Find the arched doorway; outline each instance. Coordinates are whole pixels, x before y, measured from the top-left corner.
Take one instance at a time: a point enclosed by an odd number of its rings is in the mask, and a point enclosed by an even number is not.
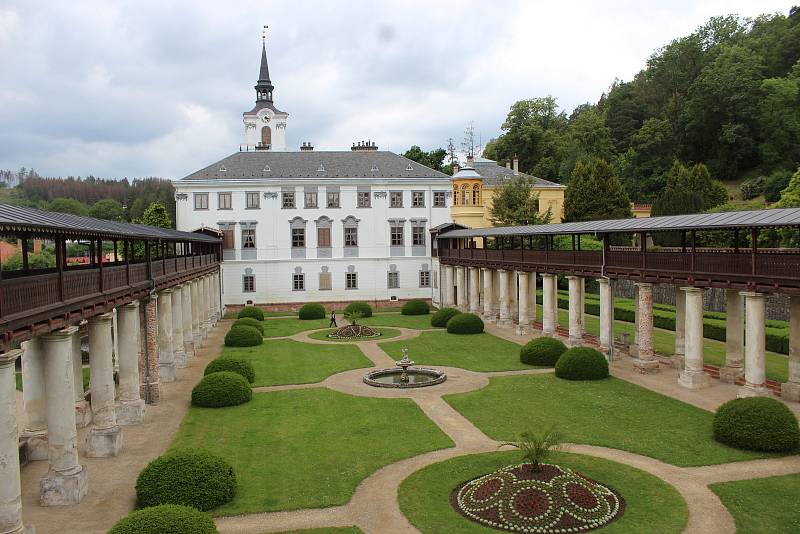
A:
[[[261,142],[262,146],[271,146],[271,130],[269,126],[264,126],[261,130]]]

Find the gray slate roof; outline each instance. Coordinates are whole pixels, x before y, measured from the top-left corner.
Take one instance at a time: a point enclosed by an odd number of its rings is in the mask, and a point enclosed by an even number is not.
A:
[[[544,235],[573,234],[614,233],[686,230],[696,229],[701,230],[766,227],[800,226],[800,208],[763,209],[762,210],[665,216],[659,217],[619,219],[553,224],[525,226],[517,226],[456,230],[440,235],[439,238],[460,238],[492,236]]]
[[[389,151],[360,151],[313,151],[283,152],[265,151],[237,152],[215,163],[186,176],[181,180],[211,180],[288,179],[360,178],[358,177],[399,179],[406,178],[438,178],[449,180],[449,176]]]
[[[493,186],[507,181],[514,177],[514,170],[498,165],[495,161],[491,160],[477,159],[473,164],[473,168],[483,179],[484,184]],[[534,179],[536,188],[551,189],[565,189],[567,186],[519,172],[520,175]]]

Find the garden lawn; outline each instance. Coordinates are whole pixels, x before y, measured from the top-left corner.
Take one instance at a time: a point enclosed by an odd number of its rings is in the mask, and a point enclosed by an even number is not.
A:
[[[574,454],[557,453],[547,462],[569,467],[618,491],[624,497],[626,506],[624,515],[601,530],[605,533],[681,533],[688,521],[688,508],[678,492],[659,478],[629,466],[603,459]],[[456,532],[466,534],[499,532],[466,519],[453,509],[449,502],[450,493],[460,483],[520,461],[520,452],[495,452],[459,457],[431,465],[413,474],[401,484],[398,494],[401,509],[414,526],[424,533]]]
[[[251,347],[224,347],[221,356],[235,356],[244,358],[252,362],[256,375],[254,386],[270,386],[274,385],[312,383],[319,382],[334,374],[351,369],[372,367],[372,363],[356,345],[328,345],[304,343],[288,339],[265,340],[263,345]]]
[[[418,338],[408,340],[382,343],[378,344],[387,354],[396,359],[402,358],[402,348],[409,348],[409,357],[419,365],[432,365],[456,367],[480,372],[527,369],[534,367],[520,363],[519,356],[521,345],[485,333],[469,335],[450,334],[444,331],[423,332]]]
[[[325,341],[345,343],[354,343],[360,341],[376,341],[393,338],[401,335],[401,331],[389,328],[373,328],[382,334],[378,337],[352,340],[344,339],[334,339],[326,337],[337,329],[328,329],[313,333],[308,336],[312,338]]]
[[[202,447],[227,459],[235,469],[239,485],[233,501],[212,511],[213,515],[231,515],[268,511],[326,507],[345,504],[363,479],[386,465],[430,451],[454,446],[451,440],[409,399],[382,399],[351,396],[323,388],[253,394],[253,401],[237,406],[219,409],[191,407],[184,419],[172,447]]]
[[[648,456],[679,466],[707,465],[774,456],[769,454],[737,450],[718,443],[712,437],[712,413],[613,377],[597,381],[567,381],[548,375],[493,377],[488,387],[474,392],[446,396],[445,400],[493,439],[503,441],[512,440],[522,431],[554,426],[563,433],[565,441],[610,447]]]
[[[83,382],[84,390],[87,390],[90,380],[90,370],[87,366],[82,368]],[[23,390],[22,383],[22,373],[15,373],[16,388],[19,392]]]
[[[264,325],[264,337],[285,337],[293,335],[297,333],[309,330],[325,328],[329,326],[329,319],[300,320],[299,318],[280,318],[276,319],[265,319],[262,324]]]
[[[738,534],[747,534],[789,532],[800,532],[800,505],[798,505],[798,494],[800,494],[800,474],[787,475],[714,484],[709,487],[718,496],[734,517]]]
[[[399,313],[384,313],[367,318],[358,319],[358,323],[373,326],[390,326],[414,329],[429,329],[433,328],[430,323],[431,314],[421,315],[403,315]]]
[[[294,530],[283,533],[285,534],[362,534],[362,530],[354,526],[352,527],[336,527],[313,529]]]

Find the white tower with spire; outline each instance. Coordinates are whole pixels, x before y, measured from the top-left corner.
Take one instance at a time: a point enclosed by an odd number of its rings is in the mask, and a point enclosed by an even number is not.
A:
[[[265,44],[266,30],[262,35],[262,51],[259,78],[255,86],[256,94],[256,100],[255,107],[251,110],[243,113],[243,121],[245,129],[245,142],[248,149],[282,151],[286,151],[286,127],[289,114],[274,107],[273,98],[274,87],[270,79]]]

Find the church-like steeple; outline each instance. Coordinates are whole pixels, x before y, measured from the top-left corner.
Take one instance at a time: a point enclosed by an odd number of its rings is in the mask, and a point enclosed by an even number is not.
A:
[[[273,98],[272,94],[274,89],[270,79],[265,44],[265,39],[266,31],[262,35],[262,51],[259,76],[255,89],[257,94],[256,102],[273,102]]]

